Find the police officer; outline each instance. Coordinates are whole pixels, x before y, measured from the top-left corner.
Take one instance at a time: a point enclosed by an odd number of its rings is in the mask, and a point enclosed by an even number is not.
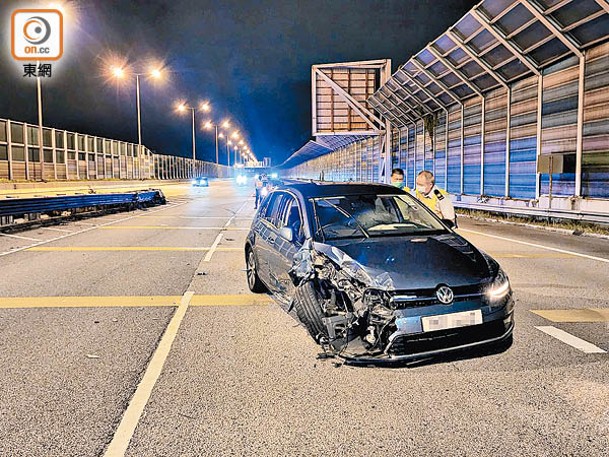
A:
[[[408,193],[410,193],[410,189],[406,186],[405,187],[404,176],[404,171],[400,168],[395,168],[392,170],[391,179],[391,183],[392,185],[401,189]]]
[[[448,194],[445,190],[438,188],[435,184],[435,179],[432,172],[425,170],[419,173],[416,180],[416,190],[415,194],[417,198],[433,211],[434,211],[439,218],[452,221],[456,226],[456,216],[452,202]]]
[[[257,209],[260,202],[262,198],[262,191],[263,185],[262,176],[258,174],[255,178],[255,209]]]

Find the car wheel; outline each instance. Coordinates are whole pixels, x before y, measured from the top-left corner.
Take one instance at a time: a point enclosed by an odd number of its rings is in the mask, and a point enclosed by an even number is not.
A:
[[[323,322],[324,313],[321,306],[321,300],[312,281],[310,281],[297,288],[294,298],[294,308],[299,319],[316,342],[319,343],[323,339],[328,339],[328,334],[327,329]]]
[[[256,256],[251,248],[248,248],[246,252],[247,266],[247,278],[248,286],[251,291],[255,293],[262,293],[267,292],[267,289],[258,276]]]

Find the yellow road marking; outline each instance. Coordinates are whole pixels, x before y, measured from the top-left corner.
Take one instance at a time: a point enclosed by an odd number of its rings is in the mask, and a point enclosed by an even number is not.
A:
[[[192,251],[194,252],[201,251],[205,252],[210,250],[210,247],[181,247],[161,246],[157,247],[153,246],[134,246],[130,247],[114,246],[104,246],[100,247],[90,246],[51,247],[44,246],[38,246],[25,249],[26,251],[49,252],[84,252],[107,251]],[[214,250],[221,252],[240,251],[244,248],[237,247],[219,247]]]
[[[64,297],[0,297],[0,309],[19,308],[64,308],[87,307],[151,307],[178,306],[181,296],[90,296],[86,297],[74,296],[66,296]]]
[[[180,305],[181,296],[64,296],[62,297],[0,297],[0,309],[62,308],[84,308],[137,307],[175,307]],[[265,295],[242,294],[225,294],[221,295],[193,295],[190,306],[204,307],[239,306],[261,306],[273,303],[272,297]]]
[[[250,228],[232,228],[209,226],[174,226],[152,225],[148,226],[128,225],[122,226],[109,226],[99,227],[103,230],[129,230],[133,229],[144,230],[237,230],[246,231]]]
[[[609,322],[609,309],[595,309],[589,308],[587,309],[537,310],[532,310],[530,311],[544,318],[553,322],[587,323],[600,322]]]
[[[260,306],[274,303],[271,297],[267,295],[257,295],[243,294],[241,295],[195,295],[191,301],[190,306],[200,307],[211,306]]]
[[[28,251],[60,252],[95,251],[208,251],[210,247],[173,247],[161,246],[157,247],[151,246],[134,246],[130,247],[110,246],[105,247],[83,246],[57,247],[48,247],[34,247],[26,249]]]

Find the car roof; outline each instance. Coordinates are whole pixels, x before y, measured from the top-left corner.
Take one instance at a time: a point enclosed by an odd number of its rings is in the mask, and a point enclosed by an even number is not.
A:
[[[276,190],[291,190],[301,194],[304,199],[312,198],[338,196],[353,195],[378,194],[384,195],[407,194],[394,186],[376,183],[347,182],[343,183],[313,182],[299,182],[285,183]]]

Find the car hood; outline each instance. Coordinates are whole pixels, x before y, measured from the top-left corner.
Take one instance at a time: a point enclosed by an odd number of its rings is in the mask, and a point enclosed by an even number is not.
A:
[[[440,283],[452,286],[462,286],[478,284],[484,279],[493,276],[497,264],[460,236],[453,234],[443,234],[431,236],[377,237],[354,241],[353,240],[333,241],[331,244],[359,263],[371,277],[389,276],[393,289],[399,290],[436,288]]]

